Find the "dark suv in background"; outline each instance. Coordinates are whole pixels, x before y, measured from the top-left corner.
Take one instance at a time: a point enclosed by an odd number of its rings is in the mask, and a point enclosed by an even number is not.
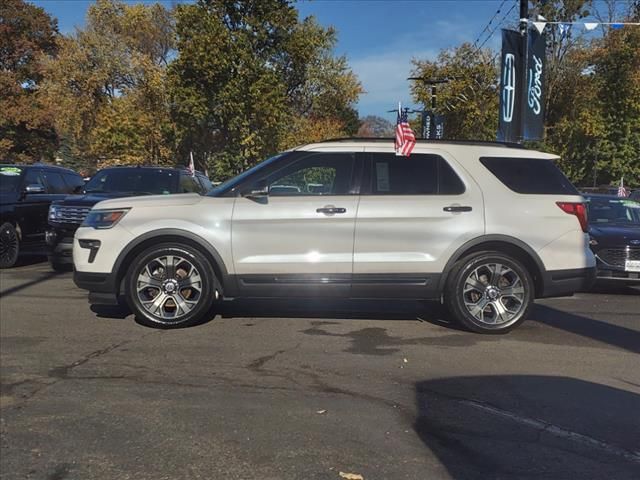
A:
[[[8,268],[16,263],[20,254],[46,254],[45,233],[47,226],[47,214],[52,201],[60,200],[75,191],[80,191],[84,183],[82,177],[72,170],[49,165],[36,164],[32,165],[0,165],[0,268]]]
[[[50,246],[49,259],[53,270],[62,270],[73,265],[72,250],[74,233],[94,205],[102,200],[131,196],[188,193],[204,194],[214,187],[206,175],[197,171],[193,174],[186,169],[137,166],[133,167],[114,167],[102,169],[96,173],[76,195],[71,195],[51,205],[48,216],[49,226],[46,233],[46,242]]]
[[[619,281],[635,284],[640,284],[640,203],[631,199],[608,195],[589,194],[584,196],[588,211],[590,246],[596,257],[597,263],[597,280],[603,280]]]

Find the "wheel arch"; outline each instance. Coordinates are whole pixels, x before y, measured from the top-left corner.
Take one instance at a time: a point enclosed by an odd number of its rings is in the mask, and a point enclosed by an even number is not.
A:
[[[136,256],[149,247],[156,244],[168,242],[172,242],[184,244],[194,247],[207,258],[213,268],[216,278],[217,287],[222,295],[225,288],[229,286],[229,276],[226,267],[222,258],[218,251],[206,240],[199,236],[191,232],[178,229],[162,229],[148,232],[138,237],[128,244],[119,255],[114,264],[113,273],[115,273],[115,282],[117,295],[122,294],[122,284],[128,268],[132,263]]]
[[[442,293],[444,290],[448,276],[454,265],[462,258],[474,252],[487,251],[495,251],[508,254],[516,259],[521,261],[531,274],[533,278],[535,289],[535,298],[539,297],[544,292],[544,273],[546,270],[542,261],[533,249],[524,242],[516,238],[504,235],[486,235],[468,241],[456,250],[447,263],[440,280],[439,288]]]

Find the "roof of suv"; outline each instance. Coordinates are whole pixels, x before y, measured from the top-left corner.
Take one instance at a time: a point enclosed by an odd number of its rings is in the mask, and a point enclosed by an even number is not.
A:
[[[149,170],[153,169],[158,170],[166,170],[170,171],[191,172],[185,167],[167,167],[161,166],[139,165],[116,165],[102,168],[98,171],[113,169],[145,169]],[[196,170],[195,173],[201,175],[206,176],[203,172]]]
[[[428,140],[418,139],[413,153],[420,153],[425,150],[429,151],[438,150],[444,151],[465,156],[471,155],[476,158],[484,156],[493,156],[521,158],[540,158],[554,160],[559,158],[557,155],[534,150],[530,150],[519,144],[493,141],[455,140]],[[395,138],[343,138],[323,141],[300,146],[293,149],[303,151],[334,151],[338,150],[367,151],[374,151],[379,150],[388,151],[394,148]]]
[[[0,164],[0,167],[14,167],[22,169],[33,168],[41,168],[64,171],[78,175],[78,173],[73,170],[68,168],[55,165],[46,164],[40,163],[35,163],[33,164]]]

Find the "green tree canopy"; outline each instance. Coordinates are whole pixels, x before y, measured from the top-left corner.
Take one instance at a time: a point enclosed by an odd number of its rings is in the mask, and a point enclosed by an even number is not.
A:
[[[445,114],[445,136],[451,139],[469,139],[488,140],[495,139],[497,128],[498,97],[497,86],[498,69],[493,53],[489,50],[478,50],[468,43],[464,43],[459,47],[443,50],[434,61],[413,59],[414,69],[411,76],[427,79],[432,78],[449,78],[451,82],[437,86],[437,113]],[[414,101],[430,106],[430,87],[422,81],[416,81],[410,86]]]
[[[52,121],[52,113],[43,101],[39,89],[43,78],[42,59],[56,55],[57,21],[49,16],[42,8],[31,5],[21,0],[3,0],[0,4],[0,158],[4,161],[29,162],[51,159],[57,146],[57,138]]]
[[[207,1],[201,0],[192,5],[179,5],[176,10],[176,23],[178,56],[169,68],[173,114],[178,130],[178,150],[184,158],[192,150],[201,164],[212,165],[216,179],[223,179],[241,171],[282,148],[308,141],[319,133],[331,136],[353,133],[358,128],[357,115],[353,107],[362,87],[347,66],[346,59],[331,54],[335,41],[335,31],[319,26],[313,18],[298,21],[297,11],[287,0]]]
[[[170,12],[160,5],[127,5],[118,0],[99,0],[88,9],[86,25],[73,35],[61,37],[58,43],[60,55],[47,64],[45,90],[52,109],[56,112],[56,128],[62,138],[70,158],[77,158],[93,167],[114,164],[174,164],[171,145],[174,131],[170,120],[166,76],[166,68],[174,43],[173,19]]]

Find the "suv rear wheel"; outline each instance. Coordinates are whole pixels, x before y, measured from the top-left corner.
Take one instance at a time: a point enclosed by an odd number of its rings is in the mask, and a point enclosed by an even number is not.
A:
[[[534,296],[534,285],[531,276],[521,262],[510,256],[496,252],[476,252],[465,257],[456,263],[449,276],[445,290],[445,303],[451,315],[466,328],[474,332],[495,334],[508,332],[524,321],[532,305]]]
[[[201,321],[209,311],[215,297],[215,276],[211,266],[205,257],[195,247],[172,244],[155,245],[141,253],[134,261],[126,276],[126,300],[141,324],[158,328],[169,328],[189,326]]]
[[[14,266],[18,259],[19,251],[19,240],[17,232],[14,226],[10,222],[5,222],[0,227],[0,268],[8,268]]]

